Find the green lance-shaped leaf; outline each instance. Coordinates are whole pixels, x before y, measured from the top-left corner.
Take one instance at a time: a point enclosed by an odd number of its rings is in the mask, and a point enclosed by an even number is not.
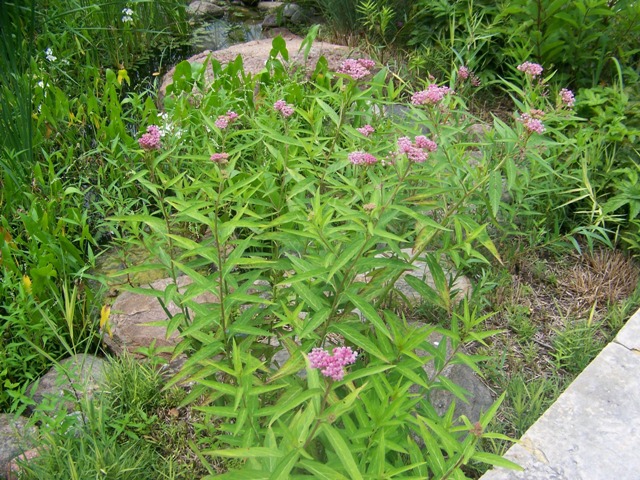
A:
[[[340,461],[352,480],[360,480],[363,478],[347,444],[339,431],[327,423],[323,423],[320,428],[330,444],[333,448]]]

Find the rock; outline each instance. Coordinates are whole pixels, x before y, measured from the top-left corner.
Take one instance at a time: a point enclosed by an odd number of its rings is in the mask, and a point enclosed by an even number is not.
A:
[[[151,326],[146,324],[151,322],[168,321],[168,317],[159,300],[155,296],[129,292],[124,292],[118,296],[111,308],[111,316],[109,320],[112,336],[104,334],[103,339],[105,343],[116,354],[121,354],[125,349],[134,356],[138,353],[140,348],[148,348],[153,344],[160,349],[159,354],[169,357],[173,348],[179,341],[178,332],[174,332],[167,338],[166,326]],[[195,302],[202,304],[217,303],[219,298],[208,291],[193,298]],[[149,288],[163,292],[173,281],[170,277],[152,282]],[[177,285],[182,293],[192,283],[192,279],[186,276],[182,276],[177,278]],[[171,301],[166,307],[172,316],[181,310]]]
[[[442,370],[441,375],[449,379],[455,384],[468,392],[467,402],[463,401],[447,390],[436,387],[431,389],[428,394],[429,400],[439,415],[443,415],[448,409],[454,400],[456,404],[454,418],[464,415],[473,423],[478,421],[482,413],[488,410],[494,402],[491,392],[480,377],[467,365],[450,363]],[[436,375],[434,362],[430,361],[422,367],[431,380]],[[445,338],[440,334],[434,333],[428,338],[436,347]],[[423,357],[428,355],[426,351],[418,350],[416,354]],[[448,345],[447,357],[451,356],[450,345]],[[412,392],[418,391],[416,386]]]
[[[60,361],[59,366],[54,366],[37,382],[31,385],[28,390],[30,396],[38,405],[46,399],[51,399],[56,402],[63,399],[65,391],[70,393],[77,399],[92,398],[94,394],[101,389],[105,379],[105,360],[89,354],[78,354]],[[76,403],[66,400],[64,405],[68,412],[76,411]]]
[[[264,19],[261,25],[263,30],[266,30],[274,28],[281,26],[282,22],[279,21],[279,16],[276,14],[268,14]]]
[[[25,462],[27,462],[39,456],[40,448],[34,448],[29,450],[28,450],[14,458],[13,458],[8,466],[7,476],[7,480],[19,480],[20,467],[18,463],[18,460]]]
[[[226,13],[228,21],[232,23],[237,22],[246,22],[251,20],[256,21],[260,21],[262,17],[261,13],[257,10],[244,7],[240,6],[233,6],[227,9]]]
[[[186,10],[188,15],[193,17],[208,18],[222,18],[225,14],[225,9],[222,7],[211,1],[203,0],[195,0],[189,4]]]
[[[287,19],[290,20],[291,18],[302,10],[300,6],[297,4],[293,3],[289,3],[284,6],[283,12],[283,16]]]
[[[460,399],[447,390],[437,388],[433,388],[429,393],[429,399],[439,415],[443,415],[455,399],[456,404],[454,418],[458,418],[464,414],[473,424],[478,421],[482,413],[486,412],[491,406],[494,400],[489,389],[482,380],[468,365],[458,364],[454,365],[450,365],[443,371],[443,375],[454,383],[468,392],[467,403]]]
[[[37,433],[37,428],[32,426],[28,427],[28,418],[2,413],[0,416],[0,479],[6,476],[11,479],[10,467],[10,463],[13,459],[27,450],[33,447],[32,439]]]
[[[257,6],[259,10],[272,10],[279,7],[284,4],[282,3],[284,2],[276,1],[260,1]]]
[[[489,125],[482,123],[477,123],[469,126],[466,130],[467,135],[470,141],[475,142],[481,142],[485,140],[487,135],[491,130],[491,128]]]
[[[309,22],[309,14],[305,13],[301,8],[293,13],[289,19],[289,21],[292,25],[296,26],[300,26],[305,24]]]
[[[423,298],[406,282],[406,276],[410,275],[421,279],[430,286],[435,289],[435,283],[426,262],[422,260],[418,259],[413,263],[411,270],[405,271],[395,283],[395,289],[411,304],[418,304]],[[459,302],[466,296],[470,296],[473,290],[471,282],[467,277],[458,275],[453,268],[448,269],[444,268],[445,272],[449,280],[453,279],[452,292],[455,291],[454,301]],[[357,277],[357,281],[368,282],[369,274],[362,274]],[[392,257],[394,254],[390,252],[376,255],[377,258],[386,257]],[[400,250],[409,257],[412,255],[412,251],[410,248]]]
[[[256,75],[264,70],[265,64],[270,55],[272,44],[272,39],[261,39],[233,46],[222,50],[214,51],[206,51],[187,59],[191,63],[204,63],[207,57],[218,60],[221,64],[227,64],[235,60],[238,55],[242,56],[245,73]],[[304,59],[304,52],[299,52],[303,38],[284,31],[282,36],[286,41],[289,54],[289,62],[285,62],[291,67],[296,66],[301,66],[311,73],[321,55],[325,57],[331,70],[336,70],[344,59],[352,53],[352,49],[344,46],[323,42],[314,42],[310,50],[306,65]],[[173,82],[174,66],[163,78],[159,92],[159,100],[163,98],[166,93],[166,88]],[[213,80],[213,72],[210,66],[206,71],[207,84]]]
[[[127,245],[120,247],[114,247],[103,253],[96,260],[95,268],[90,271],[91,276],[103,279],[103,283],[109,288],[108,296],[115,296],[121,287],[125,285],[132,284],[136,285],[149,283],[167,276],[166,268],[161,268],[125,275],[120,275],[121,271],[131,267],[141,265],[147,263],[159,263],[151,255],[145,247],[138,245]],[[91,279],[88,284],[92,289],[97,290],[100,286],[100,282]]]

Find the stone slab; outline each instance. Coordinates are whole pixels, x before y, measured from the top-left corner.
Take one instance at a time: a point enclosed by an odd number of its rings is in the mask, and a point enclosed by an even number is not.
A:
[[[620,330],[614,341],[619,344],[631,350],[635,350],[640,351],[640,308],[627,322],[625,326]],[[638,372],[639,376],[640,372]]]
[[[640,478],[640,370],[640,353],[614,342],[609,344],[532,427],[525,434],[519,443],[510,448],[504,457],[524,467],[524,471],[520,472],[499,468],[493,469],[482,476],[480,480],[630,480]]]

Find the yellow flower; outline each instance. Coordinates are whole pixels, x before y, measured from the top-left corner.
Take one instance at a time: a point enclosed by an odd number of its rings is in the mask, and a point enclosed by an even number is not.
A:
[[[107,304],[102,306],[99,327],[101,331],[104,327],[109,335],[112,339],[113,336],[109,322],[110,312],[110,308]]]
[[[130,84],[130,81],[127,70],[123,68],[122,68],[118,70],[117,81],[120,85],[122,84],[123,80],[128,84]]]
[[[27,293],[31,294],[32,292],[32,282],[29,276],[28,275],[24,275],[22,279],[22,283],[24,288]]]

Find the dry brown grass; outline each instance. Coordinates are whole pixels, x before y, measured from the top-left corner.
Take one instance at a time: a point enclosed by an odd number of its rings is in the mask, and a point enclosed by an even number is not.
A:
[[[581,322],[597,326],[596,334],[602,339],[607,339],[611,332],[609,327],[602,322],[614,305],[628,298],[638,285],[640,267],[634,260],[621,252],[601,249],[592,254],[572,255],[554,258],[540,252],[527,254],[514,262],[509,282],[496,290],[491,303],[497,313],[486,328],[502,329],[504,333],[493,338],[489,354],[504,353],[504,373],[508,375],[514,372],[527,373],[533,377],[550,375],[552,364],[550,354],[556,333]],[[524,340],[513,324],[518,320],[527,326],[530,322],[532,333],[530,339]]]

